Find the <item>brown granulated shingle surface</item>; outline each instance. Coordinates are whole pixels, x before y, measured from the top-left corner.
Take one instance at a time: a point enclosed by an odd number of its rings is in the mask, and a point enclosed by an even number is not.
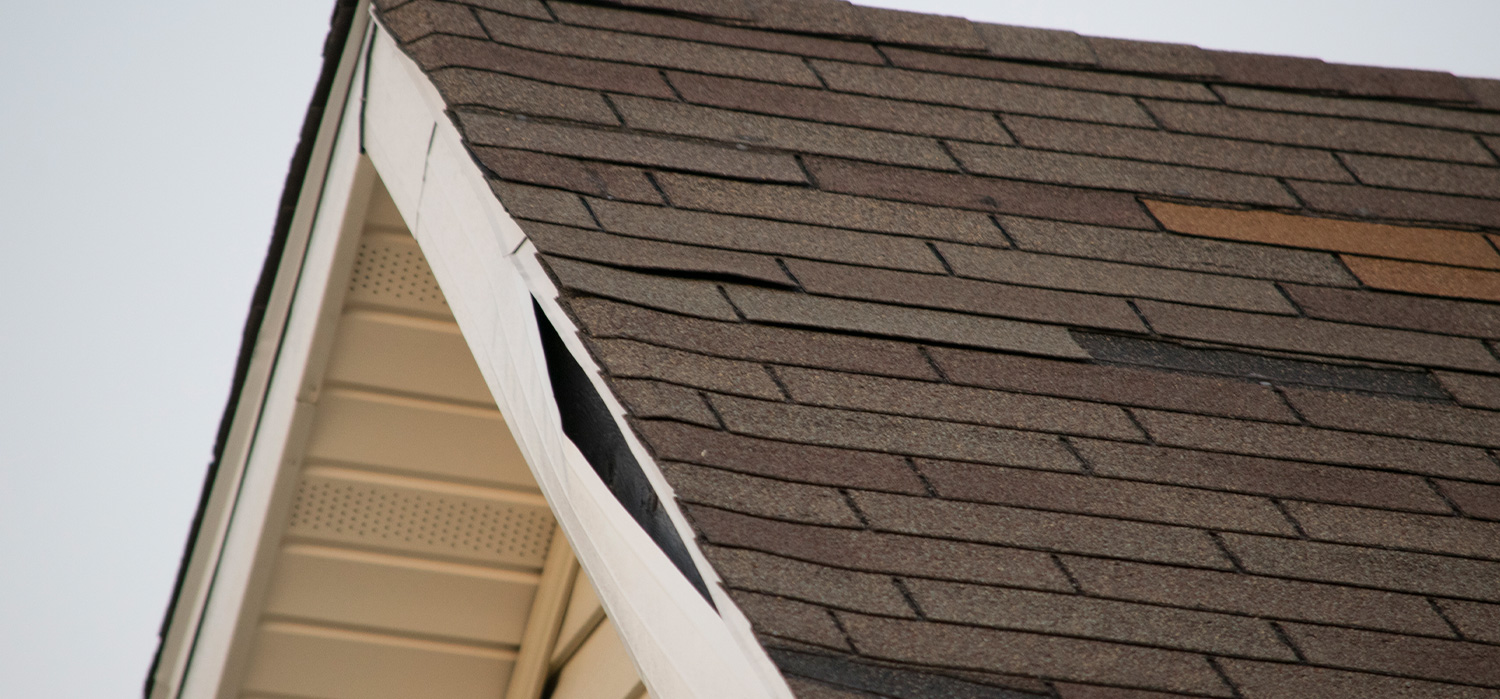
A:
[[[943,696],[1076,699],[1438,697],[1500,697],[1500,166],[1500,82],[1114,39],[858,7],[835,0],[410,1],[377,8],[378,18],[440,91],[497,198],[531,240],[588,349],[695,530],[704,555],[802,699]]]

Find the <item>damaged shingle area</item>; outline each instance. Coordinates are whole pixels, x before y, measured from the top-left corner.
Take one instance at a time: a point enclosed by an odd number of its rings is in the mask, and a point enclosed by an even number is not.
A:
[[[554,277],[562,302],[696,530],[699,546],[799,698],[865,697],[1500,697],[1500,159],[1500,81],[1136,42],[859,7],[835,0],[376,0],[380,23],[434,82],[497,196]]]

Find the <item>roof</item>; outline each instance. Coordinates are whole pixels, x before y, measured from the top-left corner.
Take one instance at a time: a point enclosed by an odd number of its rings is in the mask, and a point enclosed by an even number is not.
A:
[[[499,199],[541,254],[568,311],[693,524],[703,550],[799,697],[1495,697],[1500,679],[1500,81],[1108,39],[806,0],[437,1],[377,2],[379,19],[435,84]]]

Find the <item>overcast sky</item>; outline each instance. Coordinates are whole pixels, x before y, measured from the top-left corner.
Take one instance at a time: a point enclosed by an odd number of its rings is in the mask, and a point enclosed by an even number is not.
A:
[[[139,697],[229,385],[249,298],[262,260],[285,172],[319,65],[330,0],[6,2],[0,8],[7,36],[0,49],[0,265],[0,575],[0,697]],[[1205,47],[1309,56],[1344,62],[1438,69],[1467,75],[1500,77],[1494,30],[1500,26],[1500,1],[1383,0],[969,1],[866,0],[866,4],[960,15],[979,20],[1069,29],[1097,35],[1194,43]]]

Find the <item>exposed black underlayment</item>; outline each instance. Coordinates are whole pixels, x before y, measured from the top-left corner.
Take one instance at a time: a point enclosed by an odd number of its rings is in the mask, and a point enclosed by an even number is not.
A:
[[[550,380],[559,409],[564,433],[577,447],[613,495],[712,607],[713,601],[683,542],[633,454],[606,405],[583,370],[534,300],[534,310],[540,332]]]
[[[977,683],[948,676],[900,667],[870,664],[845,656],[817,654],[774,648],[767,650],[774,663],[786,674],[815,680],[845,688],[865,691],[895,699],[1037,699],[1047,696]]]
[[[1096,360],[1214,374],[1246,379],[1394,394],[1416,397],[1446,400],[1447,396],[1428,374],[1407,371],[1346,366],[1264,356],[1243,352],[1186,347],[1166,342],[1074,331],[1073,338]]]

